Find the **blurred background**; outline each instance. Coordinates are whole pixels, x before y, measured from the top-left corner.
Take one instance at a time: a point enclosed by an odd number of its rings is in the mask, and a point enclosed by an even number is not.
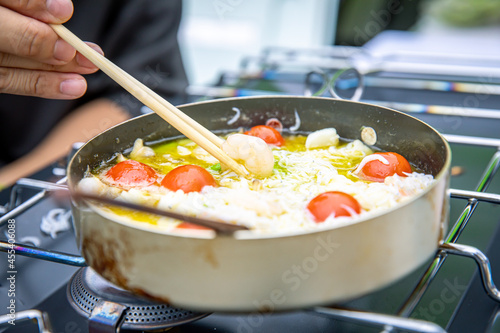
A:
[[[270,46],[307,48],[333,44],[337,23],[337,14],[339,3],[335,0],[286,0],[282,1],[266,0],[257,0],[251,1],[245,0],[229,1],[223,0],[207,1],[185,0],[183,16],[179,36],[179,40],[190,84],[213,83],[219,73],[223,71],[237,69],[240,62],[246,56],[256,56],[265,48]]]
[[[284,47],[300,49],[335,45],[352,46],[362,46],[379,36],[370,48],[380,50],[383,44],[384,52],[406,50],[437,53],[441,52],[479,55],[498,54],[499,48],[498,38],[500,31],[500,2],[488,0],[376,0],[372,1],[364,0],[281,0],[214,0],[206,1],[184,0],[184,12],[179,36],[183,57],[191,85],[215,83],[220,72],[238,69],[243,58],[250,56],[257,56],[267,47]],[[407,31],[407,34],[382,34],[387,31]]]

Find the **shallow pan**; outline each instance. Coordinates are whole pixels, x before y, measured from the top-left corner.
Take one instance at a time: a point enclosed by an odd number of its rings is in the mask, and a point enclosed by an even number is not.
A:
[[[110,216],[102,215],[83,203],[75,203],[73,209],[78,242],[86,262],[103,277],[128,290],[184,308],[205,311],[271,311],[295,309],[349,300],[391,284],[417,268],[434,254],[446,228],[448,209],[447,191],[451,158],[449,145],[438,132],[420,120],[387,108],[356,102],[323,98],[270,96],[262,97],[225,99],[184,105],[180,108],[203,125],[213,131],[224,131],[261,124],[273,117],[280,119],[285,128],[297,127],[297,115],[300,120],[299,131],[308,132],[333,126],[343,139],[360,139],[362,126],[372,127],[378,135],[376,146],[384,150],[398,152],[423,171],[434,175],[436,181],[424,193],[394,208],[369,218],[362,218],[356,223],[338,228],[321,228],[317,231],[280,234],[263,237],[247,232],[239,232],[230,237],[218,236],[210,232],[186,235],[158,231],[150,226],[120,221]],[[130,148],[137,137],[149,142],[180,135],[177,131],[153,113],[130,120],[102,133],[85,144],[73,158],[68,168],[69,188],[74,188],[89,166],[94,166],[116,153]],[[237,121],[228,125],[235,114],[234,107],[242,112]]]

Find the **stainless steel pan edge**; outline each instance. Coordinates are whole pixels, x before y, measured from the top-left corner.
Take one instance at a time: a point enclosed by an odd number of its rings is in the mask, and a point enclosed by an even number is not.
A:
[[[299,114],[301,121],[300,131],[311,131],[326,127],[335,127],[343,138],[359,139],[362,125],[373,127],[378,133],[377,147],[402,153],[412,162],[436,178],[434,185],[418,197],[389,211],[353,225],[307,233],[261,238],[240,239],[228,237],[187,237],[161,233],[107,218],[84,206],[74,206],[75,226],[82,253],[89,265],[107,279],[129,290],[182,307],[206,311],[270,311],[294,309],[346,300],[362,295],[387,285],[409,273],[428,259],[435,252],[447,222],[449,169],[451,158],[449,146],[440,134],[417,119],[389,109],[361,103],[320,98],[290,97],[267,97],[227,99],[186,105],[181,108],[211,130],[224,130],[263,123],[267,118],[274,117],[281,119],[287,128],[296,124],[295,112]],[[153,114],[131,120],[103,133],[90,141],[75,155],[68,168],[70,188],[75,186],[88,166],[110,157],[112,153],[130,148],[138,136],[148,141],[179,134]],[[234,106],[243,114],[230,128],[226,122],[235,115]]]

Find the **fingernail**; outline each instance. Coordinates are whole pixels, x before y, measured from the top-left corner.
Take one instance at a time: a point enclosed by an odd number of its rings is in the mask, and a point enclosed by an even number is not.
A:
[[[102,55],[104,55],[104,53],[102,49],[101,49],[99,45],[89,42],[86,42],[90,47]]]
[[[86,82],[84,79],[69,79],[62,82],[61,81],[60,88],[60,92],[65,95],[69,96],[76,97],[82,96],[85,92],[87,87]]]
[[[62,22],[65,21],[71,17],[73,13],[73,6],[72,1],[68,0],[47,0],[46,4],[48,12],[51,14],[56,18],[60,19]]]
[[[79,53],[78,53],[76,57],[77,62],[80,66],[93,69],[98,68],[92,62]],[[98,45],[91,43],[87,43],[90,47],[102,55],[104,55],[103,51],[102,50]]]
[[[55,44],[54,49],[54,58],[61,61],[68,62],[72,60],[76,53],[76,51],[73,47],[63,40],[62,39],[58,39]]]

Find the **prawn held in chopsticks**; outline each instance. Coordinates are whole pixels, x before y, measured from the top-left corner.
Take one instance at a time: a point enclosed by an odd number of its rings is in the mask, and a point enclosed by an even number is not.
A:
[[[234,134],[229,136],[222,145],[222,150],[230,157],[236,161],[243,164],[248,170],[250,172],[257,177],[266,177],[272,174],[274,165],[274,159],[273,154],[267,143],[263,140],[257,137],[243,134]]]

